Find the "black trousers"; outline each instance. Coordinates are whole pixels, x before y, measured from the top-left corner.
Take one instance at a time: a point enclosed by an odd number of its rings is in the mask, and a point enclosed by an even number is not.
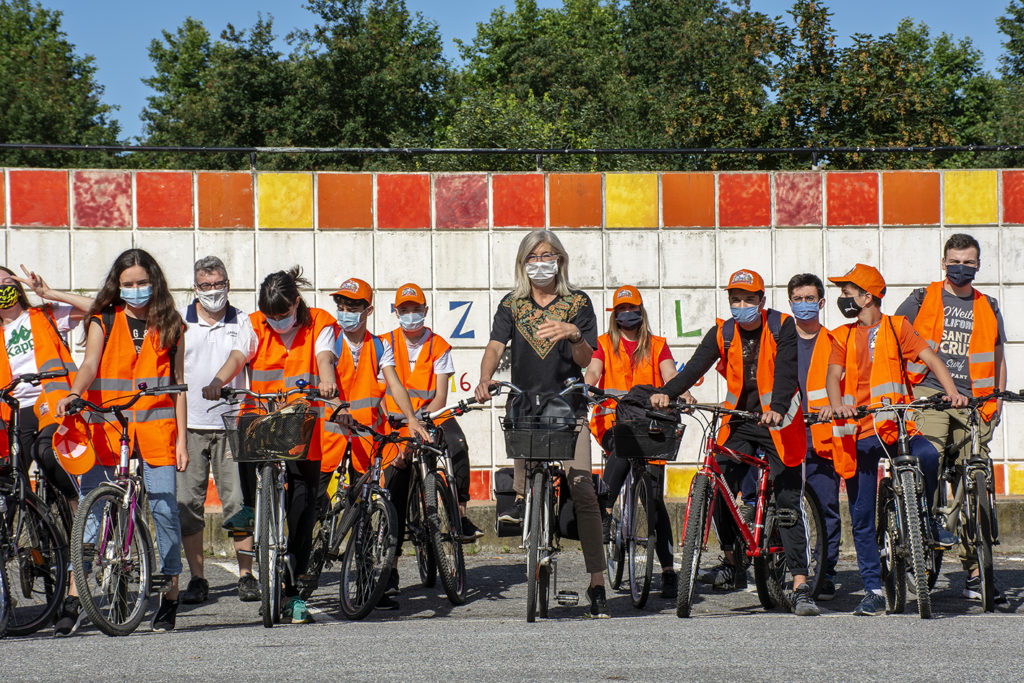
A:
[[[49,425],[40,431],[37,417],[32,407],[22,407],[19,411],[19,430],[18,437],[21,453],[19,460],[19,469],[27,476],[31,462],[34,460],[48,482],[68,499],[77,500],[79,496],[78,488],[74,480],[60,465],[53,451],[52,438],[58,428],[56,424]],[[38,400],[45,400],[41,395]]]
[[[288,529],[288,551],[295,561],[295,575],[300,576],[306,573],[312,544],[312,536],[322,496],[318,495],[320,487],[320,461],[291,461],[286,463],[287,487],[285,504]],[[299,594],[297,588],[291,581],[286,571],[285,595],[289,597]]]
[[[470,499],[469,489],[470,485],[470,464],[467,440],[464,433],[456,419],[452,418],[442,423],[440,427],[443,432],[452,460],[453,474],[455,481],[459,503],[467,503]]]

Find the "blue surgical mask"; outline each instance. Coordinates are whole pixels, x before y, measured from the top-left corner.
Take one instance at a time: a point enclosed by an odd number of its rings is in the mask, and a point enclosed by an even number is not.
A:
[[[426,314],[415,312],[413,313],[402,314],[398,316],[400,324],[403,330],[413,332],[423,328]]]
[[[812,320],[817,319],[819,312],[819,302],[812,302],[801,301],[797,302],[791,302],[791,309],[794,317],[800,320]]]
[[[295,326],[296,320],[296,314],[294,313],[285,318],[280,320],[275,320],[268,317],[266,319],[267,324],[276,332],[279,334],[283,334],[291,330]]]
[[[152,285],[143,285],[145,286],[127,288],[122,286],[120,289],[120,297],[129,305],[136,308],[146,306],[150,300],[152,295]]]
[[[336,316],[337,316],[337,320],[342,329],[350,332],[358,329],[362,321],[362,312],[353,312],[338,310]]]
[[[732,306],[731,311],[732,317],[739,323],[750,323],[755,321],[760,316],[760,310],[759,306],[738,307]]]
[[[973,281],[977,271],[976,267],[963,264],[951,264],[945,266],[946,276],[951,284],[958,287],[962,287]]]

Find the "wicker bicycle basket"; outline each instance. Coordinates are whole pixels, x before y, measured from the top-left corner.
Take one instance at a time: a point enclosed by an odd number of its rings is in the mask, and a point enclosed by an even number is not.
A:
[[[574,419],[561,417],[541,417],[521,417],[513,420],[508,418],[502,420],[508,457],[513,459],[534,460],[552,462],[570,460],[574,459],[575,446],[581,427],[580,423]]]
[[[645,420],[618,420],[611,429],[613,436],[616,456],[626,458],[672,461],[676,460],[684,426],[666,422]]]
[[[235,460],[239,462],[263,462],[271,460],[305,460],[315,430],[316,414],[309,402],[300,400],[286,405],[268,414],[245,412],[224,415],[223,419],[227,433],[228,442]]]

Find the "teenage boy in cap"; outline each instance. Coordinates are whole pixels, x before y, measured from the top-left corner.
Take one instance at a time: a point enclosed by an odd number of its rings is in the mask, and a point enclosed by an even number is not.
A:
[[[651,404],[657,408],[667,408],[670,401],[689,389],[715,364],[726,380],[727,392],[723,407],[760,413],[762,419],[757,423],[743,421],[734,427],[729,417],[723,418],[717,442],[733,450],[753,454],[760,446],[769,460],[778,509],[795,511],[796,524],[780,529],[788,567],[793,575],[792,609],[797,615],[808,616],[820,614],[806,582],[808,561],[801,498],[803,482],[802,465],[806,450],[806,435],[797,375],[797,337],[793,320],[789,315],[765,307],[764,280],[754,271],[743,269],[732,274],[726,286],[732,317],[726,320],[718,319],[680,372],[664,386],[664,393],[652,395]],[[722,562],[700,577],[701,582],[724,588],[746,587],[746,575],[741,558],[735,558],[732,550],[737,530],[724,504],[718,504],[714,510],[715,525],[723,552]],[[717,460],[731,491],[738,490],[747,468],[723,456]]]
[[[897,314],[906,316],[948,369],[959,392],[965,395],[984,396],[1006,387],[1006,366],[1004,352],[1006,333],[997,300],[976,290],[972,284],[980,263],[980,244],[968,234],[954,234],[945,242],[942,263],[946,278],[916,290],[898,307]],[[918,430],[942,454],[949,443],[963,443],[956,460],[961,467],[970,452],[967,410],[925,410],[917,421]],[[960,560],[969,577],[962,596],[980,600],[980,581],[974,543],[968,537],[960,538]],[[917,396],[924,397],[943,392],[941,382],[923,364],[908,364],[908,373]],[[991,401],[981,408],[981,444],[986,454],[998,420],[1002,401]],[[996,602],[1006,602],[997,590]]]
[[[823,420],[837,419],[833,433],[833,461],[837,472],[845,478],[859,570],[865,589],[865,597],[855,610],[856,615],[872,616],[885,610],[885,601],[881,585],[880,559],[876,536],[875,510],[879,462],[887,447],[892,448],[898,435],[892,421],[880,421],[876,429],[873,416],[868,416],[851,425],[844,421],[855,416],[857,406],[880,404],[885,398],[895,404],[913,401],[912,389],[907,376],[907,362],[922,362],[935,374],[954,408],[964,406],[967,399],[959,393],[946,367],[904,316],[884,316],[879,307],[886,291],[885,282],[878,270],[863,263],[857,265],[843,276],[828,278],[843,291],[836,303],[844,316],[856,320],[833,331],[833,344],[825,385],[829,403],[818,413]],[[934,447],[921,435],[910,438],[910,452],[918,458],[924,475],[927,499],[931,499],[937,484],[939,456]],[[946,529],[936,529],[935,537],[940,546],[949,547],[956,541]],[[808,393],[820,391],[821,387],[808,385]]]
[[[383,337],[391,347],[395,357],[397,374],[408,391],[414,410],[432,412],[444,407],[447,400],[448,382],[454,373],[450,344],[424,325],[428,308],[423,290],[413,282],[399,287],[396,293],[394,309],[400,326]],[[485,534],[466,517],[466,505],[469,501],[470,467],[467,440],[456,419],[448,418],[439,425],[445,436],[445,442],[449,446],[458,496],[463,542],[471,542]],[[389,390],[385,396],[387,414],[400,417],[402,413]]]

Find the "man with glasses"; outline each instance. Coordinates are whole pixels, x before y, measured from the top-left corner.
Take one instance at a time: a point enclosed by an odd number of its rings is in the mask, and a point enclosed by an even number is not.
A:
[[[258,584],[252,573],[252,556],[241,551],[252,551],[253,506],[244,504],[239,468],[233,461],[227,449],[226,434],[222,418],[227,406],[210,409],[218,403],[204,399],[200,390],[209,383],[227,359],[239,335],[252,329],[249,316],[228,303],[229,281],[224,263],[217,256],[208,256],[196,261],[194,268],[194,300],[180,311],[186,323],[184,370],[188,391],[187,446],[190,461],[185,471],[177,473],[177,493],[183,545],[191,576],[187,589],[180,595],[184,604],[198,604],[208,600],[209,584],[204,575],[203,539],[205,503],[211,469],[223,508],[225,527],[236,532],[235,545],[239,570],[238,594],[241,601],[259,600]],[[245,373],[240,373],[227,386],[245,389]]]

